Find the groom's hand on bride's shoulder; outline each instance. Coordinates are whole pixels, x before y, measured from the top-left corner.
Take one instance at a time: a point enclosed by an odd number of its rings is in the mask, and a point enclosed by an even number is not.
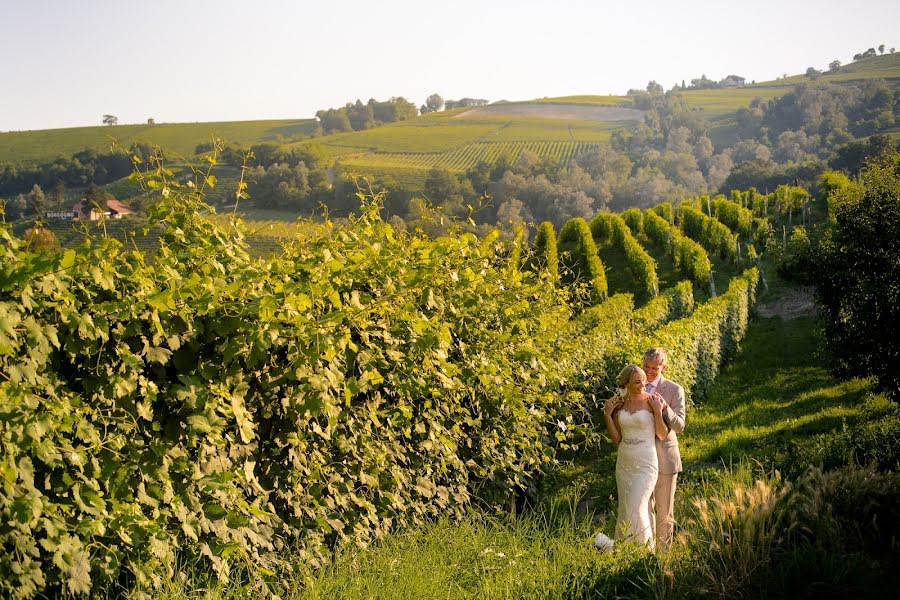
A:
[[[623,400],[617,396],[613,396],[606,400],[604,404],[604,412],[610,416],[624,404]]]

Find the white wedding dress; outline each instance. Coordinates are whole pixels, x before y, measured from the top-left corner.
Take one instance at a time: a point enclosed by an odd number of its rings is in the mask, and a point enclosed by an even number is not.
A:
[[[619,505],[616,539],[631,539],[654,547],[653,519],[650,510],[650,499],[658,479],[658,465],[655,440],[655,422],[653,413],[643,410],[632,413],[622,410],[618,414],[619,423],[622,439],[619,445],[616,466],[616,477]]]

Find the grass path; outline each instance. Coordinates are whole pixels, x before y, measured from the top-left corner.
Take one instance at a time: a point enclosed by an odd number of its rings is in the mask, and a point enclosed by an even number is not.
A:
[[[802,454],[807,461],[816,461],[815,453],[827,434],[890,414],[893,409],[891,403],[880,396],[872,397],[871,383],[866,380],[837,380],[830,374],[821,357],[822,341],[812,314],[799,314],[791,308],[781,311],[785,299],[796,297],[797,289],[782,285],[776,277],[769,292],[760,292],[760,300],[739,353],[722,371],[704,401],[689,404],[686,431],[678,437],[685,469],[679,480],[679,505],[688,504],[692,490],[713,471],[747,460],[755,461],[760,471],[778,469],[796,475],[801,465],[793,459]],[[572,464],[559,472],[549,484],[549,501],[564,505],[578,499],[580,513],[615,512],[615,447],[606,444],[594,455],[573,457]],[[762,317],[759,313],[770,315],[784,311],[788,319],[777,315]],[[598,426],[602,426],[602,416],[598,411],[595,417]]]

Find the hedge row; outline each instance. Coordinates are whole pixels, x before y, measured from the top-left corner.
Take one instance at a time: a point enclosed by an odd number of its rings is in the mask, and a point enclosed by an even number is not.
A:
[[[680,230],[661,217],[653,209],[644,210],[643,226],[645,232],[652,241],[661,247],[666,249],[667,254],[672,257],[676,269],[700,286],[707,286],[712,267],[708,255],[701,245],[682,234]]]
[[[590,222],[590,228],[595,240],[602,244],[613,243],[617,245],[623,250],[630,269],[635,279],[649,298],[655,298],[659,292],[659,282],[656,270],[656,262],[633,236],[629,227],[621,217],[612,213],[600,213]]]
[[[746,240],[750,240],[752,233],[753,215],[751,210],[745,208],[739,204],[720,195],[712,199],[714,216],[731,230],[741,236]]]
[[[707,216],[693,206],[689,201],[680,205],[678,213],[681,226],[684,233],[700,243],[710,251],[717,253],[723,258],[736,262],[738,258],[737,247],[737,236],[725,225],[715,218]]]
[[[675,286],[664,291],[655,298],[634,312],[633,319],[635,329],[642,330],[651,330],[668,321],[682,318],[692,313],[694,307],[693,286],[690,281],[685,280],[680,282]]]
[[[547,277],[507,267],[506,256],[469,234],[452,234],[435,240],[396,231],[377,218],[377,207],[368,207],[363,218],[286,247],[276,258],[251,259],[240,223],[220,227],[197,215],[209,208],[191,196],[160,201],[150,219],[168,224],[152,262],[112,240],[99,239],[61,254],[34,255],[0,225],[0,537],[0,596],[61,595],[96,592],[96,585],[125,576],[145,587],[175,573],[178,561],[207,561],[224,579],[233,560],[249,564],[260,578],[279,568],[278,554],[287,548],[314,565],[337,543],[363,544],[391,529],[434,515],[461,513],[474,495],[495,505],[554,460],[554,450],[577,403],[561,395],[556,339],[570,312]]]
[[[559,278],[558,263],[557,241],[553,224],[548,221],[544,221],[539,227],[534,240],[534,252],[529,262],[530,268],[539,270],[544,269],[550,274],[552,280],[556,282]]]
[[[619,214],[621,217],[632,231],[633,235],[637,236],[643,234],[643,217],[641,211],[636,208],[631,208]]]
[[[676,214],[671,202],[663,202],[651,209],[654,213],[666,220],[669,223],[674,225]]]
[[[577,217],[568,221],[561,229],[558,244],[561,260],[566,268],[562,279],[567,285],[586,284],[588,291],[588,298],[583,300],[582,304],[593,305],[604,301],[608,295],[608,287],[604,267],[599,257],[588,223],[583,218]]]
[[[649,334],[637,335],[627,339],[623,344],[607,351],[604,361],[604,372],[611,374],[618,373],[627,363],[639,361],[643,351],[649,346],[660,346],[665,347],[670,358],[666,376],[684,386],[686,394],[695,400],[704,398],[724,362],[734,356],[746,332],[750,309],[755,302],[759,273],[753,268],[732,279],[727,292],[697,307],[691,315],[683,319],[671,321]]]

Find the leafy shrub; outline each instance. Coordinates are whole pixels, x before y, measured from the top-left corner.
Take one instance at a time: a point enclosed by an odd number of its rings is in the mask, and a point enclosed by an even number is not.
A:
[[[26,229],[24,237],[25,247],[32,252],[45,252],[57,250],[60,248],[59,240],[52,230],[45,227],[37,227]]]
[[[393,528],[439,515],[461,513],[473,498],[494,506],[554,460],[555,448],[570,436],[559,428],[579,409],[577,396],[560,394],[555,340],[570,311],[546,277],[509,268],[500,244],[484,244],[473,235],[456,233],[435,240],[396,231],[378,218],[378,206],[366,203],[362,217],[286,245],[278,256],[251,259],[240,219],[222,227],[198,215],[210,209],[197,194],[179,190],[161,166],[149,183],[164,195],[150,212],[150,223],[166,223],[152,262],[104,237],[56,255],[33,255],[4,225],[0,230],[0,373],[0,467],[4,475],[0,496],[0,589],[4,595],[84,593],[127,572],[137,585],[149,587],[174,574],[175,560],[205,560],[225,579],[232,561],[240,560],[261,580],[278,565],[277,554],[289,545],[308,564],[319,564],[328,547],[341,543],[363,544]]]
[[[858,184],[844,188],[845,194],[833,190],[831,197],[841,196],[841,201],[830,202],[834,223],[827,228],[821,243],[809,251],[800,271],[816,280],[818,300],[823,309],[825,338],[833,369],[840,374],[859,376],[877,375],[880,386],[896,397],[900,396],[900,346],[897,342],[900,330],[900,207],[900,154],[892,152],[870,161],[861,173]],[[864,192],[859,194],[860,185]]]

